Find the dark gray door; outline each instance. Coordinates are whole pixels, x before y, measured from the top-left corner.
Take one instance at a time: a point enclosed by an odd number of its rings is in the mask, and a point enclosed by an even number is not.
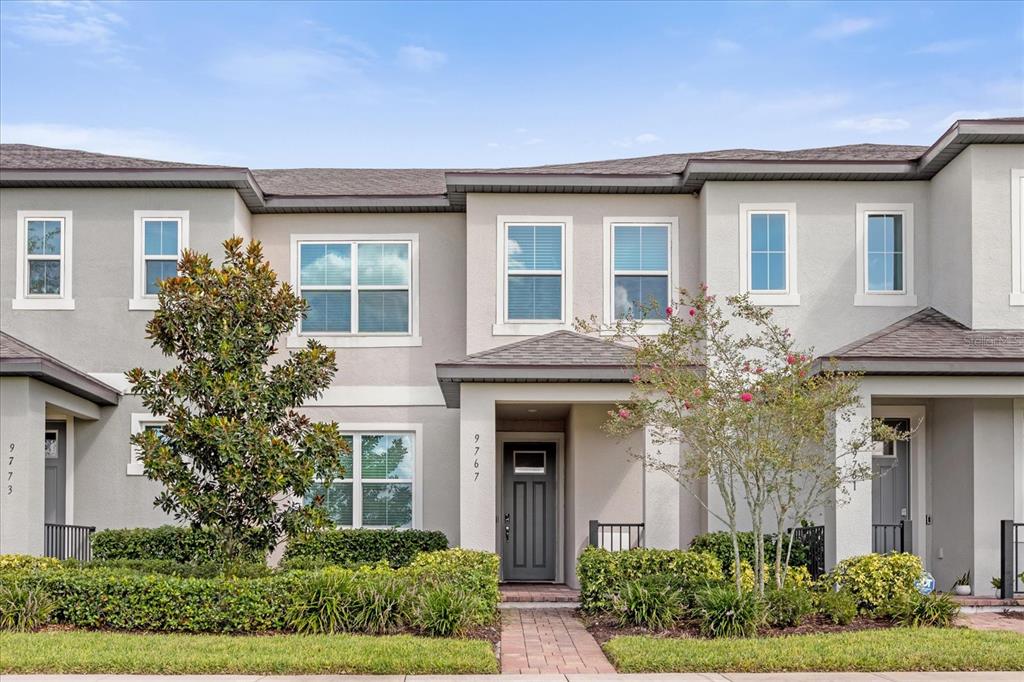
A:
[[[66,497],[65,493],[66,477],[66,422],[46,421],[45,426],[44,456],[45,464],[44,495],[45,523],[65,524],[65,505]]]
[[[522,442],[504,444],[503,488],[503,515],[502,524],[503,540],[502,559],[504,579],[510,581],[553,581],[555,576],[556,478],[555,444]]]
[[[883,455],[874,457],[872,463],[873,474],[872,495],[873,551],[881,553],[896,551],[912,552],[909,524],[911,520],[910,499],[910,441],[884,444]],[[906,430],[910,426],[906,420],[884,420],[889,425]],[[900,526],[903,521],[904,529]]]

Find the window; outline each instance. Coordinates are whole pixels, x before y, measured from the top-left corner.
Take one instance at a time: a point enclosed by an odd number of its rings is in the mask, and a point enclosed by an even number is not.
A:
[[[297,335],[288,341],[290,345],[305,345],[304,337],[315,336],[335,345],[420,345],[416,337],[415,256],[417,243],[415,239],[330,238],[293,235],[293,250],[296,274],[294,280],[297,289],[309,306],[306,316],[300,321]],[[388,338],[395,339],[397,343],[389,343]],[[358,340],[354,337],[370,337]]]
[[[855,296],[855,305],[868,306],[916,306],[916,297],[913,290],[913,204],[858,204],[857,209],[857,292]]]
[[[133,413],[131,416],[131,434],[133,435],[146,431],[152,431],[161,432],[166,422],[166,418],[155,416],[151,414]],[[140,459],[140,452],[132,445],[130,460],[128,464],[126,474],[132,476],[139,476],[144,475],[143,465]]]
[[[797,233],[795,204],[741,204],[740,209],[740,269],[741,289],[749,294],[753,303],[765,305],[798,305],[796,256],[797,246],[796,237]]]
[[[330,482],[317,482],[308,493],[305,501],[308,505],[315,499],[321,500],[329,517],[340,527],[414,528],[416,517],[414,501],[415,455],[416,432],[355,432],[344,436],[350,451],[341,456],[344,477]]]
[[[75,309],[71,288],[71,211],[19,211],[17,215],[18,225],[17,241],[18,259],[15,270],[16,284],[12,309],[37,309],[66,310]]]
[[[615,319],[642,318],[650,314],[661,319],[670,299],[670,254],[668,225],[647,225],[617,224],[612,226],[613,306]]]
[[[177,264],[184,249],[188,248],[188,211],[163,211],[137,210],[135,214],[135,253],[134,296],[129,303],[129,309],[155,310],[158,304],[157,298],[160,282],[177,274]]]
[[[1009,302],[1011,306],[1024,306],[1024,169],[1013,169],[1011,175],[1011,289]]]
[[[531,335],[564,328],[571,314],[571,222],[570,218],[510,217],[498,216],[498,259],[497,318],[493,332],[498,335]]]

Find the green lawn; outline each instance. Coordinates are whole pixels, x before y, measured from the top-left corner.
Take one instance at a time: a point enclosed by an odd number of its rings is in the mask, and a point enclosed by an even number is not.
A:
[[[605,644],[605,651],[619,672],[709,672],[870,671],[919,671],[1024,670],[1024,636],[1015,633],[974,631],[965,629],[894,628],[843,633],[747,639],[727,639],[711,640],[627,636],[614,638]]]
[[[414,674],[497,673],[497,665],[489,642],[478,640],[436,639],[403,635],[377,637],[361,635],[290,635],[247,636],[122,633],[79,631],[48,631],[36,633],[0,633],[0,673],[118,673],[149,674],[224,673],[247,674]]]

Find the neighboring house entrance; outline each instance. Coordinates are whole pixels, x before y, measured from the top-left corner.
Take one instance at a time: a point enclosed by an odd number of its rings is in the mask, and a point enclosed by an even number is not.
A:
[[[44,496],[44,522],[50,524],[65,524],[66,482],[66,423],[58,421],[46,421],[45,426],[44,456],[45,461]]]
[[[556,576],[555,546],[556,510],[556,445],[550,442],[505,442],[503,457],[503,475],[502,562],[504,579],[511,581],[554,581]]]
[[[874,479],[872,483],[872,536],[873,552],[912,552],[910,489],[910,441],[885,443],[882,455],[875,455],[872,460],[872,471]],[[905,431],[909,429],[909,421],[904,419],[885,419],[886,424]]]

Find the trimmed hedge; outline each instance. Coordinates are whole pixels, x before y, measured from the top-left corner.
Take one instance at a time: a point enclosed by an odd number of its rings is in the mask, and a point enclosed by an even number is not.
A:
[[[859,609],[869,613],[881,612],[895,602],[912,596],[917,593],[915,584],[921,577],[923,570],[920,558],[910,553],[892,553],[888,554],[869,554],[841,560],[832,571],[824,576],[821,581],[827,587],[841,589],[848,592],[857,600]]]
[[[358,565],[383,561],[396,568],[409,565],[419,553],[439,551],[448,549],[448,540],[444,533],[439,531],[362,529],[339,529],[318,531],[290,540],[283,559],[284,565],[299,568],[313,568],[326,565]]]
[[[93,534],[91,540],[93,558],[99,560],[166,560],[184,564],[191,563],[202,563],[215,561],[218,555],[216,537],[207,531],[197,530],[187,527],[165,525],[154,528],[138,528],[102,530]]]
[[[708,552],[718,557],[723,567],[731,568],[733,561],[733,551],[731,535],[726,530],[700,534],[692,539],[689,550]],[[740,560],[754,566],[754,534],[749,531],[736,533],[739,546]],[[790,567],[809,566],[810,560],[809,548],[794,537],[789,565]],[[765,565],[773,565],[775,556],[775,534],[766,534],[764,538],[765,546]],[[785,552],[788,539],[784,539],[783,551]]]
[[[579,557],[576,570],[580,585],[580,602],[583,609],[590,611],[605,610],[611,607],[614,599],[626,582],[657,575],[670,576],[677,587],[686,590],[695,590],[725,581],[722,566],[718,558],[711,553],[679,550],[638,549],[616,552],[588,546]]]
[[[127,567],[84,565],[71,562],[42,570],[17,565],[0,572],[0,587],[39,588],[53,600],[52,622],[84,628],[140,631],[246,633],[288,630],[292,628],[288,615],[306,586],[320,576],[335,574],[365,586],[362,594],[372,601],[376,587],[391,578],[409,598],[403,603],[399,621],[417,627],[417,599],[423,591],[444,583],[469,594],[474,622],[491,622],[496,614],[498,598],[498,560],[495,554],[457,549],[418,555],[410,566],[394,570],[382,564],[353,570],[334,566],[320,571],[283,571],[262,577],[186,577],[164,573],[146,573]],[[151,570],[153,562],[138,564]]]

